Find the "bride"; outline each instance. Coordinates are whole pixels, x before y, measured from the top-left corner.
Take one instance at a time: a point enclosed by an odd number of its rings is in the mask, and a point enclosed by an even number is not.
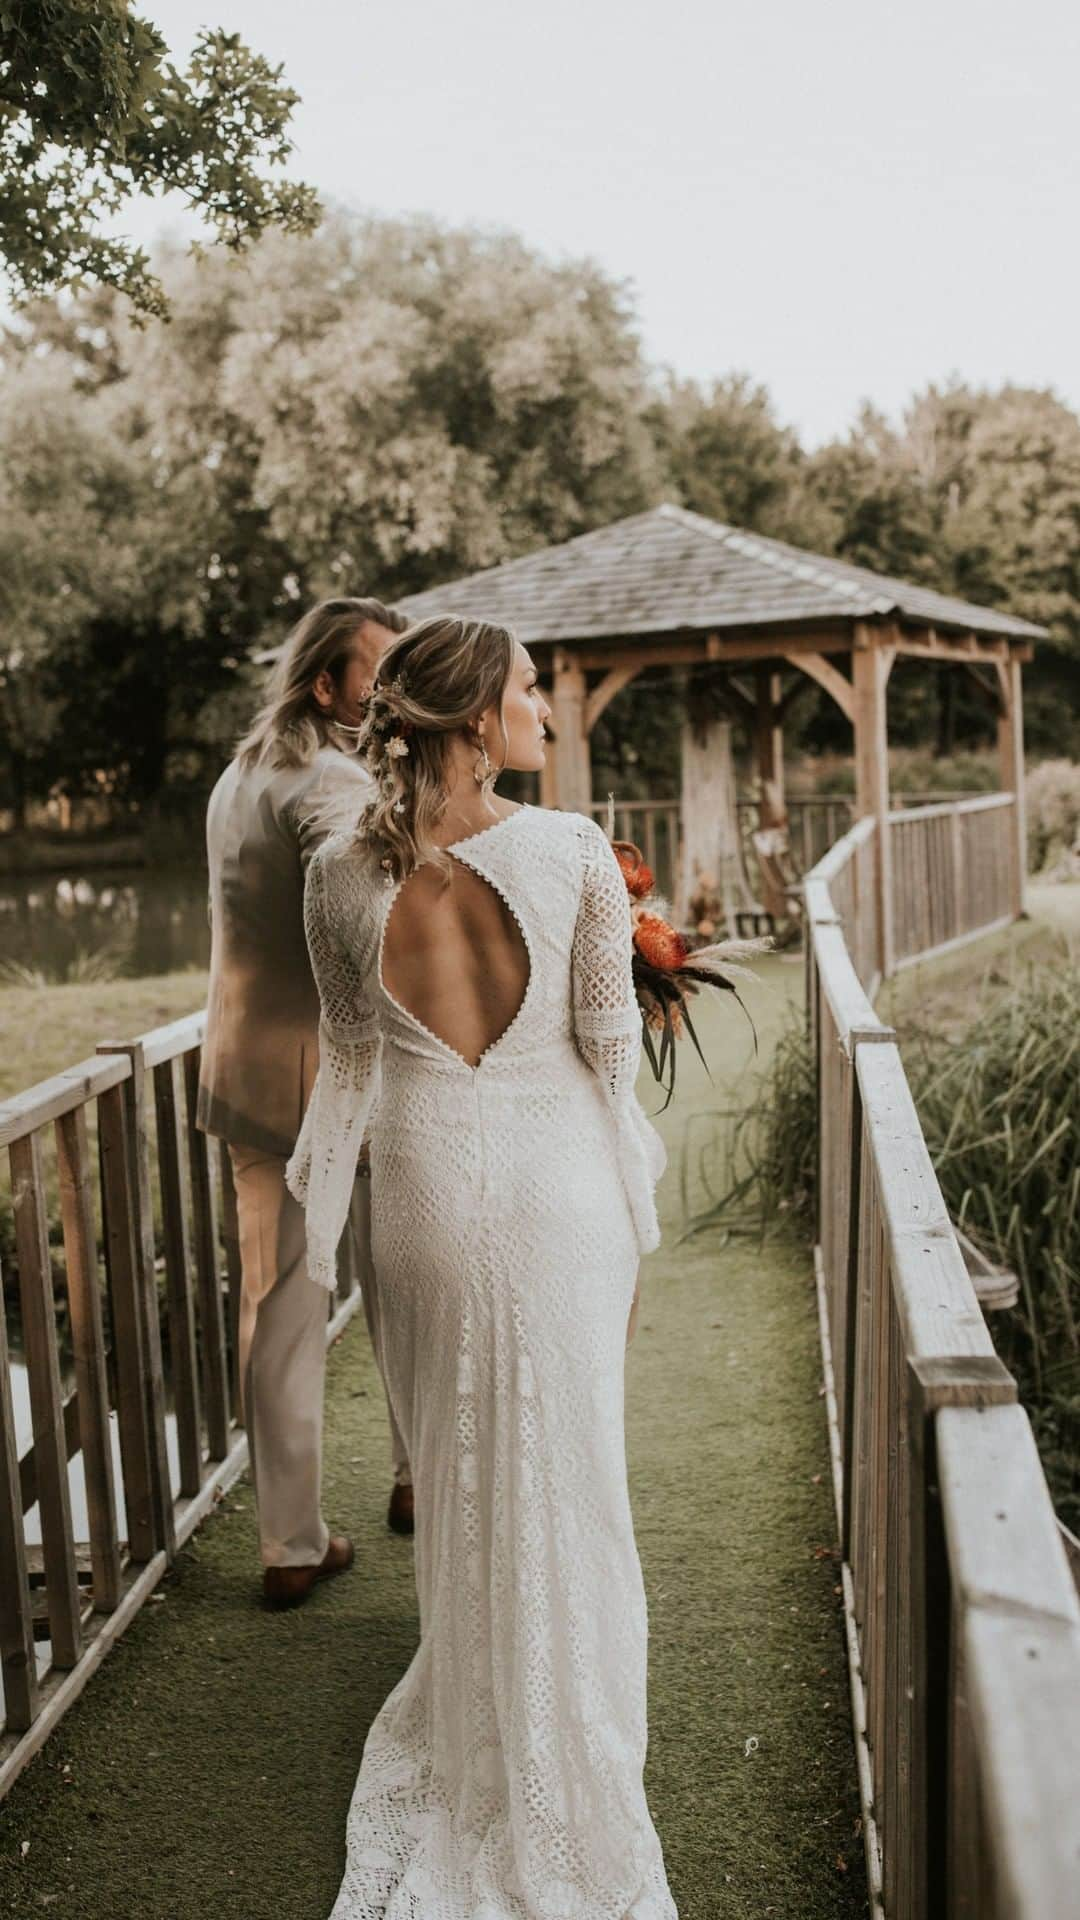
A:
[[[321,1066],[288,1179],[306,1206],[310,1272],[330,1288],[361,1140],[371,1126],[373,1254],[379,1278],[381,1363],[415,1476],[420,1647],[368,1734],[348,1821],[346,1870],[331,1920],[677,1920],[641,1781],[646,1745],[646,1608],[627,1491],[623,1422],[624,1352],[640,1254],[659,1240],[652,1192],[664,1155],[633,1094],[640,1045],[626,887],[604,834],[590,819],[495,799],[497,773],[541,767],[547,708],[529,655],[502,627],[439,617],[412,627],[384,655],[359,744],[376,789],[355,830],[327,840],[309,867],[306,930],[322,1003]]]

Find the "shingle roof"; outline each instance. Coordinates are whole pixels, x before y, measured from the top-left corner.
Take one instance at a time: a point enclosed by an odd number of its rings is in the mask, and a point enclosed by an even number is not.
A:
[[[398,607],[412,619],[440,612],[481,617],[509,625],[524,643],[558,641],[784,623],[793,627],[891,614],[947,629],[1028,640],[1045,637],[1045,630],[1028,622],[762,536],[746,533],[671,504],[665,504],[605,527],[400,601]]]

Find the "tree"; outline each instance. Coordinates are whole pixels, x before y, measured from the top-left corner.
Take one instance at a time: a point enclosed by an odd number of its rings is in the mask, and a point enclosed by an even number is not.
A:
[[[995,392],[955,384],[943,389],[931,385],[913,400],[899,429],[891,429],[874,410],[865,409],[849,438],[818,450],[804,465],[796,507],[806,543],[880,572],[934,586],[943,592],[1045,624],[1051,632],[1026,672],[1028,737],[1032,743],[1062,751],[1080,751],[1080,668],[1080,419],[1051,392],[1007,386]],[[986,710],[953,673],[938,675],[937,746],[951,752],[958,722],[968,732],[986,731]],[[931,679],[921,673],[889,695],[895,736],[925,738],[932,724]]]
[[[273,237],[245,265],[245,290],[222,364],[222,392],[231,414],[246,421],[258,449],[254,491],[278,538],[292,551],[305,593],[362,579],[395,593],[418,589],[567,537],[652,503],[659,496],[660,470],[645,417],[648,384],[624,291],[588,261],[553,266],[514,236],[449,230],[431,221],[360,221],[341,216],[305,246]]]
[[[389,597],[598,525],[658,498],[660,469],[644,419],[650,393],[624,294],[589,263],[553,267],[513,238],[449,232],[428,222],[371,222],[339,215],[308,240],[269,234],[244,257],[170,258],[161,265],[172,312],[168,327],[134,328],[125,300],[98,286],[74,300],[33,302],[9,335],[0,367],[0,469],[11,460],[0,516],[41,555],[40,592],[9,592],[2,610],[7,630],[23,636],[11,685],[46,727],[47,754],[29,772],[76,787],[97,783],[104,768],[118,793],[146,806],[157,791],[204,783],[225,755],[236,727],[230,697],[257,647],[282,637],[300,604],[326,591],[379,592]],[[79,602],[79,620],[56,625],[51,605],[98,549],[126,557],[124,593],[116,592],[103,561]],[[54,394],[56,455],[45,432],[25,486],[18,447],[34,392]],[[70,473],[92,473],[106,456],[127,463],[130,511],[110,518],[111,489],[96,487],[85,502]],[[10,752],[20,736],[0,719]],[[53,513],[60,490],[73,504]]]
[[[794,433],[777,422],[767,390],[743,374],[732,374],[704,390],[695,382],[670,379],[650,413],[650,425],[665,459],[676,492],[682,504],[698,512],[739,527],[781,537],[792,537],[791,502],[804,456]]]
[[[101,232],[100,223],[134,194],[179,190],[210,224],[219,239],[235,249],[273,225],[304,232],[315,226],[319,209],[312,189],[302,184],[269,181],[259,167],[284,164],[292,148],[285,131],[298,96],[282,82],[282,71],[248,50],[236,35],[206,31],[199,35],[186,75],[166,62],[166,43],[150,23],[130,12],[130,0],[7,0],[0,12],[0,249],[15,287],[30,296],[95,279],[123,291],[143,314],[163,314],[165,299],[144,251]]]

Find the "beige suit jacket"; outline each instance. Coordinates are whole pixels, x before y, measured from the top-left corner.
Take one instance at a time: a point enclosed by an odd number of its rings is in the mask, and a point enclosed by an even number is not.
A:
[[[208,805],[207,832],[212,937],[207,1032],[203,1050],[197,1112],[197,1126],[232,1143],[286,1156],[292,1152],[318,1065],[319,1000],[306,947],[303,922],[304,880],[310,855],[332,826],[354,820],[370,787],[369,777],[356,763],[332,748],[324,748],[306,768],[276,770],[262,765],[244,770],[234,760],[218,781]]]

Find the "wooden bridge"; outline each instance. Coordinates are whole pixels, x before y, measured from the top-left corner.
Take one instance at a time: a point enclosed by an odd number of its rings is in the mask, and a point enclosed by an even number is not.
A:
[[[1075,1911],[1080,1875],[1080,1610],[1028,1421],[993,1346],[934,1174],[893,1036],[872,1004],[884,970],[877,821],[865,817],[844,834],[805,880],[807,1002],[817,1064],[820,1180],[816,1267],[850,1662],[853,1725],[872,1907],[897,1920],[1057,1920]],[[0,1790],[6,1790],[46,1739],[246,1458],[231,1367],[239,1274],[227,1179],[193,1117],[203,1016],[98,1051],[96,1055],[0,1107],[0,1142],[10,1154],[24,1348],[32,1401],[33,1447],[18,1457],[2,1319],[0,1315],[0,1641],[6,1720],[0,1751]],[[890,895],[892,966],[972,937],[1009,919],[1014,903],[1012,794],[893,813]],[[63,1394],[46,1217],[50,1135],[54,1142],[76,1388]],[[355,1276],[346,1274],[327,1334],[337,1334],[358,1304]],[[73,1526],[68,1464],[80,1460],[87,1528]],[[37,1505],[42,1546],[27,1547],[25,1517]],[[98,1262],[106,1276],[111,1352],[103,1328]]]

